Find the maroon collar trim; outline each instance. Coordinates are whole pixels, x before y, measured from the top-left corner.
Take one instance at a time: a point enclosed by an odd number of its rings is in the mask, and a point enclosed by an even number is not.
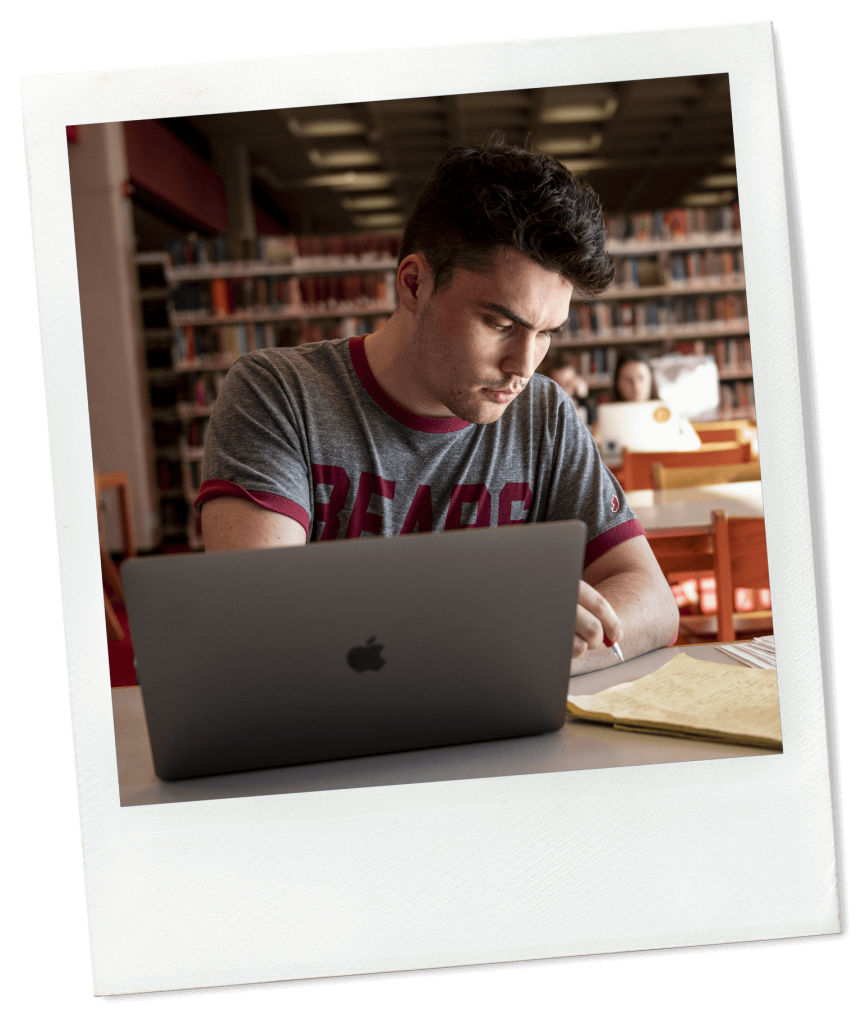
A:
[[[468,421],[455,417],[441,418],[420,416],[410,412],[391,399],[381,387],[371,371],[365,352],[365,336],[351,337],[349,344],[351,360],[358,379],[369,395],[378,406],[392,418],[401,424],[417,431],[439,434],[454,432],[471,425]]]

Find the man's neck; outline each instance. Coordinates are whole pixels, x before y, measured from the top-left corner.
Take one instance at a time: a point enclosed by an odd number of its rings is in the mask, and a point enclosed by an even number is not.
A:
[[[430,396],[419,379],[411,355],[411,340],[408,332],[412,328],[406,325],[398,312],[379,330],[365,338],[365,354],[371,371],[379,385],[392,400],[406,410],[419,416],[438,418],[453,417],[453,413]]]

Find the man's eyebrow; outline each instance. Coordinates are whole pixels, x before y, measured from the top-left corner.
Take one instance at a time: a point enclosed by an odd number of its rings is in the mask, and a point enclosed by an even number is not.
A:
[[[530,330],[535,330],[535,327],[506,307],[500,305],[495,303],[483,303],[484,307],[490,310],[498,313],[505,318],[513,321],[523,327]],[[549,333],[554,334],[560,333],[568,323],[568,318],[558,326],[549,330]]]

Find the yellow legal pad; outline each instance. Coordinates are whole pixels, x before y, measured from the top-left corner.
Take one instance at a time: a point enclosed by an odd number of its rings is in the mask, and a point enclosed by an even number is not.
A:
[[[730,665],[695,659],[681,652],[659,670],[638,680],[617,685],[594,695],[568,695],[567,709],[574,717],[611,724],[618,729],[763,747],[782,750],[781,728],[776,671]]]

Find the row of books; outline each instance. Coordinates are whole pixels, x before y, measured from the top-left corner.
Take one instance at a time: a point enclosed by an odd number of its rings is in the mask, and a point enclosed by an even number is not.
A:
[[[686,253],[661,253],[655,256],[618,258],[614,260],[616,267],[615,288],[630,289],[663,286],[701,286],[710,287],[743,282],[742,250],[737,248],[723,249],[692,250]]]
[[[601,334],[627,335],[681,324],[708,323],[715,321],[741,320],[748,316],[745,292],[714,295],[673,296],[641,301],[612,303],[596,302],[572,306],[566,333],[567,338],[574,340]]]
[[[605,218],[608,240],[625,241],[669,241],[710,234],[740,232],[739,204],[728,205],[707,207],[691,207],[630,214],[610,215]]]
[[[270,322],[243,324],[197,326],[187,325],[175,328],[173,333],[172,364],[175,369],[183,371],[195,363],[208,362],[230,362],[248,352],[252,351],[369,334],[381,329],[387,321],[387,316],[363,317],[342,317],[338,322],[327,327],[320,323],[301,321],[291,325]],[[215,369],[199,375],[192,374],[180,401],[186,404],[193,403],[202,407],[212,405],[226,374]]]
[[[754,418],[755,400],[754,386],[752,380],[739,380],[735,382],[720,384],[720,395],[719,418],[723,419],[734,418],[742,413],[742,418]]]
[[[183,414],[192,415],[198,410],[210,409],[215,402],[227,374],[227,370],[215,370],[203,372],[191,372],[185,375],[185,379],[179,391],[178,400],[178,411]]]
[[[182,436],[189,447],[196,448],[203,447],[208,426],[209,420],[205,418],[191,420],[187,423]]]
[[[379,330],[387,321],[389,317],[380,315],[375,317],[343,317],[338,322],[327,327],[320,322],[302,321],[296,325],[296,344],[302,344],[330,340],[335,340],[369,334]]]
[[[182,471],[179,463],[175,461],[164,459],[158,459],[156,463],[156,473],[159,490],[162,495],[166,495],[182,487]]]
[[[205,317],[274,314],[289,316],[299,313],[339,311],[340,308],[363,306],[396,306],[395,274],[389,272],[332,276],[312,276],[301,278],[282,276],[216,278],[206,281],[191,281],[176,285],[171,291],[171,301],[175,319],[186,320]]]
[[[160,508],[161,518],[161,530],[163,537],[169,536],[176,537],[186,531],[191,511],[191,507],[182,495],[173,496],[174,500],[163,501]]]
[[[250,351],[276,347],[278,342],[274,323],[238,324],[214,327],[195,327],[191,325],[175,328],[173,336],[173,360],[175,368],[181,368],[186,364],[217,356],[238,357]]]
[[[616,346],[598,347],[581,351],[572,361],[577,372],[589,383],[611,383],[618,358],[618,351]]]
[[[721,338],[710,342],[702,340],[688,341],[678,341],[674,346],[674,350],[684,354],[705,355],[712,355],[718,366],[720,377],[730,376],[736,374],[751,374],[752,370],[750,342],[749,338]]]
[[[250,245],[245,259],[276,265],[290,264],[301,258],[307,266],[319,262],[324,266],[393,260],[398,254],[402,236],[400,232],[383,232],[372,234],[347,234],[320,236],[298,236],[292,235],[258,236]],[[228,262],[227,241],[223,234],[211,239],[179,239],[168,242],[166,247],[172,267],[206,267]]]

